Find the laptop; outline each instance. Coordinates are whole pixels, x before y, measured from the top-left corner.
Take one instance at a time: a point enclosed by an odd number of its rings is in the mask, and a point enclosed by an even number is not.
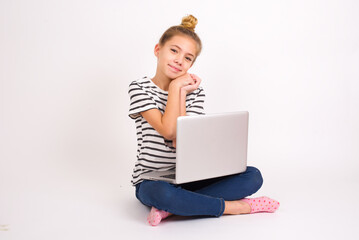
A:
[[[142,179],[155,180],[160,180],[175,184],[179,184],[225,176],[240,173],[245,171],[247,166],[248,125],[249,112],[245,111],[238,111],[236,112],[211,114],[192,116],[184,116],[178,117],[177,122],[176,155],[176,166],[174,170],[168,171],[156,171],[141,175]]]

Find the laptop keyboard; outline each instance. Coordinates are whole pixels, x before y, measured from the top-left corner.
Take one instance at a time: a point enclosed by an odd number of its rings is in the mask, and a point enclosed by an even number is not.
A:
[[[170,174],[166,175],[162,175],[161,177],[172,179],[175,179],[175,174]]]

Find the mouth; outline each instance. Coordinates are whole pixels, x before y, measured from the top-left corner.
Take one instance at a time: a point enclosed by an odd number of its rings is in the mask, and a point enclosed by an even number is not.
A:
[[[182,71],[182,70],[173,66],[169,64],[168,65],[170,68],[171,69],[175,72],[179,72]]]

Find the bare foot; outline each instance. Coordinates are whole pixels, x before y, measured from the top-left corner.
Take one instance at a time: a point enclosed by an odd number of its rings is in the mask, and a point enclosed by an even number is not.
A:
[[[249,204],[248,203],[241,200],[237,200],[233,201],[225,201],[225,209],[223,214],[235,215],[242,214],[247,214],[251,212],[251,208]]]

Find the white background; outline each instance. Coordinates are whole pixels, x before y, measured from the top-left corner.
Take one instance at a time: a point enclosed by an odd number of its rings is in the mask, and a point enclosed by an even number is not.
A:
[[[269,195],[281,201],[284,214],[286,202],[292,201],[292,210],[298,207],[292,200],[299,195],[311,200],[315,195],[319,201],[323,194],[337,204],[331,210],[322,208],[323,212],[341,212],[338,197],[358,193],[359,147],[359,5],[358,1],[232,1],[228,0],[212,1],[78,0],[49,1],[43,0],[1,0],[0,7],[0,192],[0,234],[9,239],[49,239],[50,234],[60,234],[58,239],[77,237],[100,237],[105,228],[107,233],[115,231],[111,237],[118,238],[120,232],[111,228],[89,220],[106,215],[105,204],[113,206],[109,213],[114,218],[126,219],[119,209],[137,208],[139,219],[132,219],[135,225],[139,221],[145,222],[146,209],[136,202],[130,182],[136,152],[135,123],[127,116],[129,101],[127,90],[130,82],[144,76],[153,77],[157,64],[152,50],[161,35],[168,27],[179,24],[183,15],[192,14],[199,20],[196,30],[203,42],[203,50],[191,71],[201,77],[206,91],[206,113],[248,110],[250,115],[248,162],[262,170],[265,182],[259,194]],[[354,215],[347,215],[343,221],[352,222]],[[347,228],[347,236],[353,236]]]

